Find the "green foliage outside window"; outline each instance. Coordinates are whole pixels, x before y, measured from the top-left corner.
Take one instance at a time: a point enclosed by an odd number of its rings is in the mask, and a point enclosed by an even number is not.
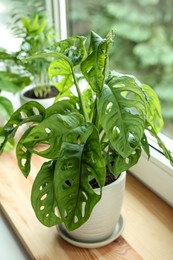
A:
[[[69,20],[69,34],[87,34],[91,29],[104,36],[111,27],[116,29],[116,36],[115,43],[112,49],[112,59],[114,63],[113,66],[122,72],[130,72],[138,77],[142,81],[146,82],[154,88],[158,95],[161,101],[162,109],[165,123],[165,127],[167,134],[173,132],[173,128],[172,124],[173,118],[173,56],[173,7],[172,0],[117,0],[73,1],[67,0],[67,16]]]

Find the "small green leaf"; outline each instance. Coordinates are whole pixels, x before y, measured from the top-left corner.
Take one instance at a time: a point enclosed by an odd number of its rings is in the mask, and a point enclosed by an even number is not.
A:
[[[86,49],[85,47],[86,37],[82,36],[75,36],[73,37],[69,37],[68,39],[62,40],[58,42],[53,45],[48,49],[46,50],[53,51],[54,51],[58,53],[62,53],[64,55],[70,60],[73,65],[74,66],[79,65],[84,59],[86,55]]]
[[[147,121],[151,124],[154,129],[156,133],[160,132],[163,126],[163,120],[161,112],[161,108],[159,100],[156,94],[152,88],[144,84],[142,85],[145,91],[147,96],[147,100],[146,104],[147,108],[146,110],[147,114]]]
[[[15,137],[14,136],[19,127],[20,126],[29,122],[38,122],[42,121],[45,115],[45,108],[40,104],[36,102],[32,101],[23,105],[17,110],[16,110],[8,121],[1,130],[0,132],[0,136],[3,141],[0,144],[0,154],[3,150],[5,145],[9,138]]]
[[[11,101],[5,97],[1,96],[0,97],[0,114],[3,115],[3,116],[7,121],[9,118],[13,113],[13,107]]]
[[[164,155],[169,161],[172,166],[173,166],[173,158],[171,152],[167,149],[165,145],[159,137],[152,126],[152,124],[151,126],[148,122],[148,130],[151,134],[156,140],[160,148],[161,148]]]
[[[26,136],[30,133],[34,126],[29,128],[28,128],[22,136],[18,142],[16,149],[16,154],[18,162],[18,165],[21,171],[25,177],[28,177],[30,171],[31,161],[31,155],[32,155],[29,151],[23,144],[23,140],[25,140]]]
[[[127,170],[131,168],[131,167],[137,163],[141,155],[141,150],[140,146],[136,148],[128,157],[124,158],[120,155],[115,153],[112,154],[113,161],[112,159],[109,166],[111,172],[116,176],[114,177],[118,177],[122,172]]]
[[[74,83],[73,81],[71,67],[68,61],[59,58],[52,61],[49,67],[48,71],[49,77],[52,81],[53,83],[61,93],[62,93],[69,89]],[[60,76],[57,81],[56,77],[58,76],[56,75]],[[55,81],[54,79],[55,76]]]

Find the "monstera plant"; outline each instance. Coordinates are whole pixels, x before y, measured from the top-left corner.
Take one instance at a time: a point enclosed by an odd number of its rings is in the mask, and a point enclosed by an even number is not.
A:
[[[112,31],[104,38],[91,31],[89,44],[84,36],[75,36],[60,41],[41,52],[34,55],[24,60],[26,62],[39,58],[52,58],[48,72],[50,78],[59,90],[55,103],[46,109],[37,102],[29,102],[20,107],[11,117],[1,131],[0,136],[4,139],[1,143],[1,152],[8,139],[14,136],[19,126],[27,123],[27,128],[18,142],[16,149],[16,154],[19,167],[26,178],[30,172],[32,154],[36,154],[46,159],[36,177],[33,184],[31,198],[32,205],[36,215],[40,222],[49,227],[63,222],[68,230],[74,230],[82,225],[88,220],[93,209],[102,196],[102,188],[107,182],[107,174],[111,175],[115,181],[125,171],[137,163],[143,149],[150,157],[150,150],[146,132],[155,137],[164,154],[173,166],[173,160],[170,153],[159,138],[157,133],[161,130],[163,123],[159,101],[153,89],[137,80],[134,76],[121,74],[109,69],[108,64],[109,49],[113,42],[114,34]],[[94,192],[95,187],[101,190],[99,194]],[[58,83],[55,81],[58,76]]]

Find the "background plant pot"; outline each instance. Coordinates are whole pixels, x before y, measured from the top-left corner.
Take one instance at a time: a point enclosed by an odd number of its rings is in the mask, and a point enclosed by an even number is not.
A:
[[[102,198],[94,208],[88,221],[79,228],[75,230],[70,232],[66,231],[69,237],[77,241],[94,243],[108,239],[113,233],[120,218],[121,211],[125,188],[126,172],[123,172],[118,179],[114,182],[104,187],[103,190]],[[95,190],[98,192],[98,189]]]
[[[27,102],[32,101],[36,101],[40,103],[40,104],[46,108],[53,104],[56,96],[58,93],[58,89],[57,92],[56,91],[55,96],[46,98],[31,98],[26,96],[26,93],[34,88],[33,87],[32,85],[30,86],[29,86],[23,89],[20,94],[20,99],[21,105],[22,105]]]

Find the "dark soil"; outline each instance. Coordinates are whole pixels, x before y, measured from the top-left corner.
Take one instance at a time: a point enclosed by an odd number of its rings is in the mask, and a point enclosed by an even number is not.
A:
[[[51,91],[48,93],[49,94],[43,97],[42,97],[38,96],[40,97],[35,96],[34,91],[32,89],[27,91],[27,92],[24,93],[24,96],[28,98],[35,99],[45,99],[55,97],[58,93],[57,87],[56,89],[54,86],[51,86]]]
[[[107,170],[106,174],[106,178],[105,185],[104,186],[108,185],[115,181],[116,179],[114,175]],[[91,186],[94,188],[99,188],[98,184],[94,178],[92,181],[90,181]]]

